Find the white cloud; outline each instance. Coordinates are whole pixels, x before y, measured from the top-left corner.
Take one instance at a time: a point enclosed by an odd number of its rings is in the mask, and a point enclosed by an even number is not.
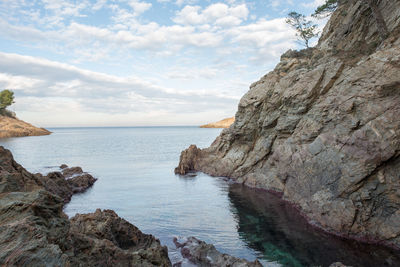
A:
[[[185,4],[189,5],[191,4],[193,4],[199,1],[197,0],[176,0],[175,3],[176,5],[181,6]]]
[[[246,20],[249,13],[248,7],[244,4],[236,6],[231,7],[225,4],[221,3],[217,3],[209,6],[202,10],[200,6],[186,6],[181,10],[177,14],[173,21],[176,23],[187,25],[208,24],[214,24],[224,26],[232,26],[239,25],[242,21]]]
[[[149,9],[151,8],[152,4],[150,3],[134,0],[130,0],[128,4],[132,7],[133,11],[135,16],[137,16],[143,13]]]
[[[306,3],[302,3],[302,7],[303,6],[307,8],[315,8],[325,3],[325,0],[313,0],[313,1]]]
[[[97,1],[92,7],[93,10],[97,11],[103,8],[107,2],[107,0],[97,0]]]
[[[244,1],[230,0],[226,1],[166,0],[151,1],[137,0],[112,0],[80,1],[42,0],[31,1],[16,0],[12,1],[0,1],[0,36],[5,42],[4,47],[11,43],[7,50],[18,54],[0,53],[0,86],[15,89],[17,97],[16,111],[33,122],[43,119],[49,125],[56,121],[47,112],[65,120],[69,110],[86,118],[100,119],[99,112],[105,119],[104,125],[116,121],[134,121],[139,124],[138,113],[149,119],[157,120],[157,116],[184,118],[183,113],[209,114],[208,110],[213,109],[214,115],[231,116],[235,112],[237,100],[247,89],[248,85],[273,67],[282,52],[294,46],[294,33],[282,19],[258,19],[254,13],[250,15],[251,4]],[[167,11],[155,19],[153,10],[168,7]],[[29,57],[29,53],[42,56]]]
[[[159,112],[170,116],[181,113],[196,113],[210,105],[222,111],[227,104],[237,103],[238,98],[227,95],[218,94],[211,94],[206,91],[179,91],[172,88],[159,86],[136,77],[121,77],[85,70],[66,64],[28,56],[22,56],[14,54],[0,53],[0,85],[15,91],[17,102],[14,107],[18,112],[24,114],[29,111],[37,115],[48,117],[45,113],[50,113],[54,116],[71,121],[70,114],[74,112],[83,116],[88,116],[92,113],[102,113],[108,120],[111,116],[123,115],[130,112],[155,113]],[[209,75],[206,70],[202,75]],[[46,124],[50,122],[41,122]]]
[[[285,19],[281,18],[281,19],[268,20],[262,19],[252,24],[247,25],[234,28],[229,31],[230,35],[232,36],[233,40],[241,43],[248,42],[261,48],[267,46],[268,43],[275,43],[284,41],[288,39],[295,34],[292,29],[285,23]]]

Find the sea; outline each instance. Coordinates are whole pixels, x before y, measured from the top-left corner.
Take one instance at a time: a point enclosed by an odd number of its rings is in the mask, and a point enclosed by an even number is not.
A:
[[[59,165],[78,166],[98,179],[94,186],[85,192],[73,196],[71,202],[65,206],[64,211],[70,218],[76,214],[93,212],[97,209],[112,209],[121,217],[138,227],[142,232],[154,235],[168,248],[170,260],[174,263],[182,262],[184,266],[193,266],[187,260],[183,259],[172,241],[174,237],[182,238],[192,236],[214,245],[219,251],[250,260],[258,259],[264,266],[328,266],[332,263],[339,262],[353,266],[400,266],[400,254],[390,249],[335,237],[309,225],[290,204],[282,201],[275,195],[262,190],[248,188],[234,183],[225,177],[211,177],[202,173],[191,176],[174,175],[174,169],[178,164],[181,151],[193,143],[202,148],[208,147],[220,133],[222,129],[211,129],[191,127],[91,127],[89,128],[48,128],[53,134],[46,136],[0,139],[0,144],[12,152],[16,161],[33,173],[46,173],[59,170]]]

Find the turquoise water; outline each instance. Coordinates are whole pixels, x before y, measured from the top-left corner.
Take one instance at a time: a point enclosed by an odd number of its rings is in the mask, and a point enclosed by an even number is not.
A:
[[[281,201],[274,195],[232,184],[221,178],[213,178],[200,173],[195,177],[182,177],[174,175],[173,171],[178,163],[180,152],[191,144],[196,144],[200,147],[208,147],[219,133],[221,129],[203,129],[195,127],[133,127],[129,128],[54,128],[51,136],[1,139],[0,144],[11,150],[16,160],[30,171],[44,173],[55,170],[64,163],[70,166],[80,166],[98,179],[94,186],[83,194],[75,195],[64,211],[70,216],[80,213],[93,212],[97,208],[114,210],[122,217],[139,227],[143,232],[153,234],[168,246],[171,259],[175,262],[180,260],[179,254],[174,248],[172,241],[173,236],[193,236],[215,245],[220,251],[251,260],[258,258],[267,266],[328,266],[331,262],[339,261],[356,266],[400,266],[399,255],[390,250],[335,238],[312,228],[289,206]]]

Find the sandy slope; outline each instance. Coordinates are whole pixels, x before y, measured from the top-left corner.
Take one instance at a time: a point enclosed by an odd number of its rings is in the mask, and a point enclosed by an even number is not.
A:
[[[204,125],[200,126],[200,128],[229,128],[232,123],[233,125],[233,123],[235,119],[234,117],[230,118],[227,118],[217,122],[211,123]]]
[[[18,119],[0,115],[0,138],[17,137],[30,136],[49,135],[51,132],[47,130],[42,128],[38,128],[30,124]]]

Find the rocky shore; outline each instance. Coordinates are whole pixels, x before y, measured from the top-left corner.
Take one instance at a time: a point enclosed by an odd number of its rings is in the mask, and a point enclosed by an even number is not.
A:
[[[0,138],[20,137],[29,136],[36,136],[47,135],[51,134],[51,132],[43,128],[38,128],[30,124],[16,118],[0,115]]]
[[[193,145],[181,153],[179,165],[174,171],[179,174],[200,171],[216,176],[229,177],[239,183],[276,192],[285,200],[293,203],[312,224],[334,234],[367,242],[377,243],[400,248],[400,47],[400,1],[380,0],[377,7],[384,19],[390,34],[382,40],[371,10],[362,0],[346,1],[334,12],[326,26],[317,46],[311,49],[285,52],[275,69],[250,86],[249,90],[240,101],[234,124],[229,128],[224,130],[209,148],[199,149]]]
[[[80,167],[69,168],[64,164],[62,172],[54,172],[47,175],[35,174],[30,173],[15,161],[9,151],[0,146],[0,266],[171,266],[167,250],[154,236],[142,233],[139,229],[120,217],[111,210],[98,210],[90,214],[78,214],[69,220],[63,212],[63,205],[70,200],[72,194],[85,191],[97,180],[89,174],[83,172]]]
[[[69,220],[62,207],[70,201],[73,194],[82,193],[93,185],[98,180],[78,167],[69,167],[65,164],[61,165],[59,172],[52,172],[46,175],[30,173],[15,161],[10,151],[0,146],[0,266],[136,266],[140,267],[157,266],[171,266],[172,264],[168,256],[168,250],[166,246],[161,246],[160,241],[152,235],[142,233],[138,228],[118,216],[114,211],[97,209],[94,213],[84,214],[78,214]],[[189,248],[192,256],[188,259],[191,265],[202,266],[262,266],[257,262],[253,263],[224,254],[219,253],[214,247],[192,237],[187,240],[192,241],[181,244],[183,257],[189,258],[186,252]],[[180,262],[173,266],[186,266]],[[210,259],[214,261],[210,264]]]

